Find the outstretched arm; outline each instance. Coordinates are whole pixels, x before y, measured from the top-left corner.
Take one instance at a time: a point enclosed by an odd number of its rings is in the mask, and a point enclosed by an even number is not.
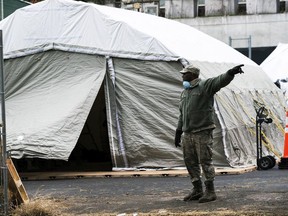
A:
[[[237,66],[236,66],[228,70],[227,72],[215,77],[207,79],[205,83],[204,83],[206,90],[207,93],[211,95],[211,94],[215,94],[217,92],[222,88],[228,85],[234,78],[235,74],[241,73],[245,73],[244,72],[241,67],[245,66],[242,64]]]

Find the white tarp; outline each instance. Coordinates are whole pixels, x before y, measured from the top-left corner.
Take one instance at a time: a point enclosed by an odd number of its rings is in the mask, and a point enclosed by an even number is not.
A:
[[[78,139],[92,105],[104,80],[110,148],[113,168],[170,167],[184,166],[182,156],[182,150],[174,147],[174,134],[177,122],[179,97],[182,89],[179,71],[186,62],[193,63],[201,69],[201,77],[206,78],[223,73],[237,64],[245,64],[244,68],[245,74],[237,76],[229,86],[219,92],[216,96],[215,108],[217,125],[215,132],[215,164],[225,166],[242,166],[255,164],[256,151],[255,136],[255,112],[253,99],[263,103],[269,110],[274,123],[265,128],[265,146],[264,151],[279,157],[283,144],[284,99],[282,94],[257,64],[227,45],[186,25],[166,19],[136,12],[91,4],[66,0],[47,0],[18,10],[10,16],[0,22],[0,27],[3,31],[7,100],[7,145],[15,158],[28,157],[67,160]]]
[[[287,99],[286,100],[288,99],[288,60],[287,62],[288,56],[288,44],[279,43],[276,48],[260,65],[260,66],[275,84],[277,82]]]
[[[276,48],[260,65],[260,66],[271,79],[274,83],[278,80],[288,80],[288,60],[287,62],[288,56],[288,44],[279,43]]]
[[[31,55],[24,58],[19,58],[6,61],[4,69],[6,72],[6,91],[7,141],[8,149],[13,150],[12,154],[17,155],[17,158],[37,156],[41,158],[68,158],[76,143],[103,80],[105,73],[105,57],[100,58],[96,56],[86,56],[82,59],[80,55],[66,54],[64,59],[58,53],[50,52],[45,52],[35,56]],[[71,65],[69,68],[62,66],[67,64]]]
[[[163,18],[121,9],[66,0],[47,0],[37,4],[25,7],[18,10],[9,17],[1,22],[1,28],[10,30],[3,32],[5,41],[4,51],[5,57],[12,57],[16,55],[22,55],[37,48],[45,50],[44,45],[55,44],[60,44],[71,45],[95,49],[99,52],[102,51],[110,54],[129,57],[130,52],[133,58],[138,57],[142,60],[146,55],[155,54],[159,59],[162,56],[179,56],[191,60],[214,62],[222,63],[227,62],[238,64],[243,64],[256,65],[255,63],[227,45],[195,29],[181,23]],[[17,51],[25,49],[24,53]]]

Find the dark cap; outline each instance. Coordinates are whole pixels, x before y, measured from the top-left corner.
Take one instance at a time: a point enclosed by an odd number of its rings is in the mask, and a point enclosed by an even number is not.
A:
[[[200,69],[192,65],[188,65],[184,68],[182,68],[184,69],[179,72],[183,74],[185,73],[188,73],[189,72],[198,76],[199,76],[200,72]]]

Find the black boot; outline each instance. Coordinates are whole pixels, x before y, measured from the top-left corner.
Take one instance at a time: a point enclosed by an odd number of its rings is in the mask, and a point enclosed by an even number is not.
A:
[[[203,196],[199,199],[199,203],[203,203],[213,201],[217,199],[217,197],[215,193],[214,184],[214,182],[212,181],[205,181],[205,185],[206,189],[204,195],[205,196]]]
[[[185,196],[183,200],[185,201],[198,200],[201,196],[202,198],[203,194],[202,182],[203,181],[199,180],[197,181],[196,181],[192,183],[193,185],[193,189],[191,193],[190,193],[186,196]]]

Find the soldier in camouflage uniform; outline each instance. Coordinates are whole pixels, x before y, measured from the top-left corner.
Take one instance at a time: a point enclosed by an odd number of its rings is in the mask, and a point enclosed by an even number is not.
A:
[[[199,76],[200,70],[192,65],[188,65],[181,71],[183,80],[183,85],[184,89],[181,95],[180,105],[179,108],[180,112],[175,137],[175,147],[181,147],[180,142],[183,146],[184,161],[190,176],[193,187],[193,191],[184,197],[184,201],[199,200],[200,203],[213,201],[217,199],[214,188],[215,169],[212,160],[213,130],[215,126],[213,114],[214,94],[227,85],[234,79],[234,74],[243,73],[241,67],[245,65],[239,65],[218,76],[204,80],[200,79]],[[201,174],[201,167],[205,178],[205,182],[206,189],[204,194],[203,192]]]

